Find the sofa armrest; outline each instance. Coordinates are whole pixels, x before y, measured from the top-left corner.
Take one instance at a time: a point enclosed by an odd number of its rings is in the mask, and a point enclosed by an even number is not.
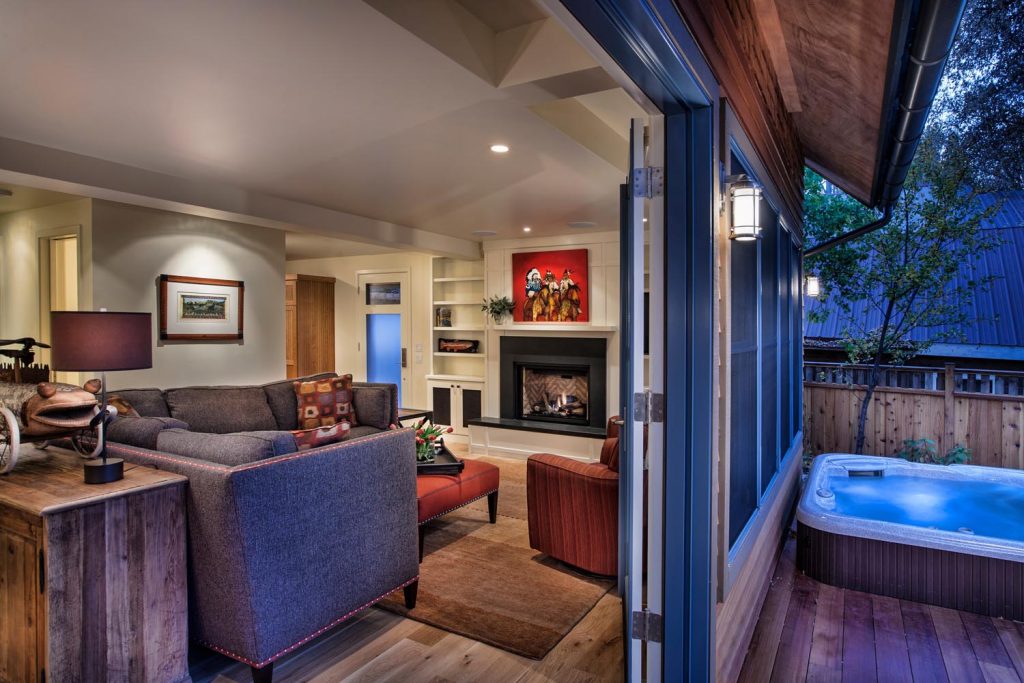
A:
[[[374,436],[231,467],[185,457],[115,445],[112,452],[131,461],[181,473],[189,477],[188,507],[190,576],[192,595],[192,637],[240,660],[263,665],[418,576],[415,446],[412,430],[393,430]]]
[[[416,478],[414,434],[408,429],[282,456],[234,468],[231,474],[232,496],[238,521],[240,551],[245,558],[246,576],[237,578],[250,586],[258,662],[272,658],[418,577]],[[204,619],[218,620],[220,614],[203,614]]]
[[[118,416],[107,427],[107,440],[146,449],[155,449],[159,435],[164,429],[188,429],[189,425],[183,421],[167,417]]]

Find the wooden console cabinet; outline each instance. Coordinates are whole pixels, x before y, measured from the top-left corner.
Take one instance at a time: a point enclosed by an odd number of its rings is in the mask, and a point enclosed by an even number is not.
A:
[[[11,473],[0,477],[0,681],[15,683],[51,681],[191,681],[188,670],[185,515],[185,477],[127,463],[124,480],[104,485],[85,485],[79,456],[54,447],[41,452],[23,444],[22,459]]]

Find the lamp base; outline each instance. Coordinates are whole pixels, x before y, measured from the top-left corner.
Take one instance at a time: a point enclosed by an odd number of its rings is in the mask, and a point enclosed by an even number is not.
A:
[[[123,478],[123,460],[115,458],[98,458],[84,462],[84,480],[86,484],[101,484],[113,482]]]

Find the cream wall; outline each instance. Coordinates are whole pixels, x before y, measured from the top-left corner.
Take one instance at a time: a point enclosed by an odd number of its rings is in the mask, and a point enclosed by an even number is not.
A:
[[[91,250],[92,201],[87,199],[73,201],[0,215],[0,338],[15,338],[31,336],[41,340],[39,246],[40,237],[63,233],[65,228],[78,232],[81,269],[79,280],[79,309],[91,308],[92,288]]]
[[[285,233],[277,230],[110,202],[94,200],[92,218],[94,307],[128,311],[147,311],[153,314],[154,348],[152,369],[114,373],[109,378],[110,387],[174,386],[259,383],[284,378],[284,307]],[[158,275],[169,274],[245,281],[243,342],[165,342],[158,340]]]
[[[425,407],[429,404],[426,375],[430,373],[432,342],[432,255],[413,251],[388,254],[288,261],[287,273],[336,277],[335,297],[336,325],[335,335],[336,351],[336,368],[339,373],[352,373],[357,382],[365,380],[365,356],[357,346],[358,333],[355,325],[366,324],[359,320],[358,275],[367,272],[408,272],[411,293],[409,326],[412,346],[409,353],[408,387],[403,388],[403,402],[406,406]]]
[[[618,232],[599,232],[546,237],[484,242],[485,264],[485,296],[513,296],[512,254],[518,252],[557,249],[588,249],[590,300],[590,324],[559,325],[557,330],[545,329],[546,323],[524,325],[507,323],[500,327],[488,325],[487,348],[493,350],[486,360],[486,387],[485,414],[496,417],[500,409],[500,337],[506,335],[568,337],[598,337],[607,339],[607,398],[606,415],[610,417],[619,411],[619,336],[618,331],[620,307],[620,249]]]

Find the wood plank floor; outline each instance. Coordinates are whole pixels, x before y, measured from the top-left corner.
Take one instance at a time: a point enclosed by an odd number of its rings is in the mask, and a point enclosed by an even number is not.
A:
[[[741,683],[819,681],[862,683],[873,681],[917,683],[1024,682],[1024,624],[959,611],[832,587],[812,580],[795,569],[795,540],[790,539],[783,551],[753,635],[740,678]]]
[[[468,638],[373,607],[354,617],[345,624],[275,663],[274,683],[333,683],[350,682],[455,683],[484,681],[499,683],[538,683],[542,682],[607,683],[623,681],[622,602],[614,593],[607,593],[596,605],[542,661],[532,660]],[[193,648],[190,671],[194,683],[248,683],[251,679],[249,667],[202,648]],[[452,443],[452,450],[461,457],[468,455],[468,450]]]
[[[275,664],[274,683],[314,682],[319,683],[361,682],[455,683],[483,681],[524,683],[545,682],[602,683],[622,680],[621,600],[609,592],[543,660],[536,661],[372,607],[341,627]],[[247,683],[251,680],[249,668],[225,657],[197,648],[193,653],[190,671],[194,683]]]

